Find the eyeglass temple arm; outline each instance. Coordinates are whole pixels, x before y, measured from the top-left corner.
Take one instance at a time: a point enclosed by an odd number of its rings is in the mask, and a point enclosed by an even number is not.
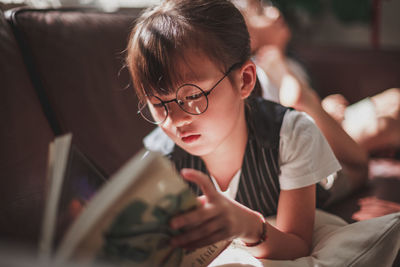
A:
[[[225,72],[223,77],[219,80],[218,81],[211,89],[203,93],[207,96],[210,94],[213,89],[217,87],[220,82],[228,75],[229,75],[229,73],[237,67],[241,65],[242,63],[240,62],[238,62],[234,64]]]

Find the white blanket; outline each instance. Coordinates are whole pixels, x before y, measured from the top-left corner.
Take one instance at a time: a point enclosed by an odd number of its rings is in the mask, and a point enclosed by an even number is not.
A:
[[[311,256],[304,257],[291,261],[260,260],[253,257],[239,243],[234,241],[231,245],[212,262],[210,266],[239,267],[260,266],[271,267],[311,267],[358,266],[362,267],[369,266],[391,266],[400,248],[400,212],[376,218],[350,224],[338,217],[317,209],[316,216]],[[274,224],[274,217],[270,217],[267,222]]]

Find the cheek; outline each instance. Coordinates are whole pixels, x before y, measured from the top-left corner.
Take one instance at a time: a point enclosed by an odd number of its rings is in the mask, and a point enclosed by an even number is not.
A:
[[[221,87],[217,88],[209,95],[208,102],[208,109],[213,110],[223,110],[231,108],[231,107],[236,105],[238,98],[240,98],[239,91],[240,90],[235,87],[234,86],[237,81],[235,80],[231,81],[227,77]]]
[[[243,105],[243,100],[241,100],[239,93],[233,88],[224,88],[227,90],[223,91],[209,99],[209,105],[208,110],[205,114],[209,120],[213,122],[217,128],[225,127],[229,121],[236,121],[240,114],[241,109],[241,105]]]

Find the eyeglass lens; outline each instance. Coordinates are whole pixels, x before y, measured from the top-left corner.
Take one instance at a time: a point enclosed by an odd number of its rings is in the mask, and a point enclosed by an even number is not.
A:
[[[201,114],[207,109],[208,103],[207,97],[202,89],[195,85],[186,84],[179,88],[176,95],[177,97],[175,101],[182,110],[190,114],[197,115]],[[168,115],[168,112],[166,104],[163,104],[162,100],[154,96],[148,97],[146,102],[139,103],[139,109],[142,116],[149,122],[158,124],[164,121]],[[170,106],[173,103],[169,103]]]

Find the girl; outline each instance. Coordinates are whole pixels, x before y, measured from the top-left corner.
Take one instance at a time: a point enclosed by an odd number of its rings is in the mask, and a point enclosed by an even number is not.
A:
[[[168,0],[142,14],[133,30],[128,47],[127,61],[140,102],[138,109],[144,119],[160,126],[144,139],[147,149],[162,151],[173,161],[184,178],[191,182],[197,191],[203,193],[199,198],[200,205],[197,209],[172,218],[170,222],[171,227],[184,230],[182,234],[171,239],[172,244],[190,249],[205,246],[221,240],[240,238],[254,256],[275,259],[295,259],[309,254],[312,237],[316,200],[316,183],[339,170],[340,166],[324,137],[309,119],[303,114],[251,95],[256,82],[256,67],[250,59],[250,41],[245,22],[240,12],[228,0]],[[276,228],[267,223],[263,217],[277,214]]]

